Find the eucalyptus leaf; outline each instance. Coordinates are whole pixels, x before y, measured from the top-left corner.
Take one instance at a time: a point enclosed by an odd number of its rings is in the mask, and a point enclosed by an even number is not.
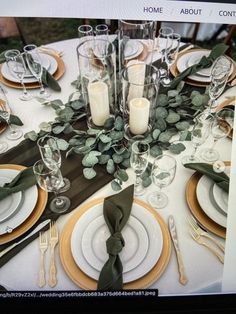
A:
[[[79,147],[74,147],[73,151],[78,154],[83,154],[87,153],[92,149],[90,147],[84,146],[77,146]]]
[[[156,110],[156,118],[158,119],[160,117],[164,119],[168,116],[168,110],[166,108],[162,107],[157,107]]]
[[[92,135],[96,135],[102,130],[90,128],[87,130],[87,134]]]
[[[196,96],[200,95],[200,92],[195,90],[193,90],[190,95],[191,100],[192,99]]]
[[[123,160],[123,159],[122,155],[116,154],[116,153],[112,155],[112,160],[113,158],[114,163],[118,164],[122,162]]]
[[[104,126],[105,129],[112,129],[114,125],[114,118],[110,117],[112,118],[109,118],[105,121]]]
[[[71,102],[71,107],[76,110],[78,110],[85,107],[85,104],[79,100],[73,100],[75,101]]]
[[[123,169],[119,169],[116,173],[117,176],[120,180],[124,182],[128,181],[128,177],[129,178],[126,171]]]
[[[100,141],[99,140],[98,147],[99,151],[102,152],[108,151],[111,147],[112,143],[111,142],[105,143],[104,143]]]
[[[192,103],[195,107],[199,107],[202,106],[203,102],[202,94],[201,96],[200,94],[195,96],[192,98]]]
[[[30,139],[32,141],[36,141],[38,138],[38,134],[34,131],[29,131],[31,132],[27,132],[24,136],[27,140],[27,138]]]
[[[111,157],[109,156],[111,155],[103,154],[99,156],[98,161],[99,159],[99,164],[104,165],[102,164],[106,164]]]
[[[89,179],[93,179],[96,175],[96,171],[92,168],[85,168],[84,167],[83,172],[85,178],[91,180]]]
[[[41,124],[40,122],[39,128],[43,131],[47,132],[51,132],[52,128],[51,124],[47,122],[42,122]]]
[[[124,136],[124,132],[122,131],[111,131],[110,134],[110,138],[115,141],[122,140]]]
[[[169,150],[174,154],[179,154],[185,150],[185,146],[181,143],[176,143],[178,144],[172,144],[169,146]]]
[[[180,115],[171,110],[169,110],[169,113],[166,119],[166,122],[170,124],[173,124],[179,121],[180,119]]]
[[[52,128],[52,132],[55,134],[59,134],[63,132],[65,128],[65,125],[58,125]]]
[[[162,172],[157,175],[155,175],[155,179],[156,178],[160,180],[163,180],[169,177],[170,175],[170,173],[168,172]]]
[[[142,183],[143,187],[144,187],[146,188],[152,184],[152,180],[151,177],[148,177],[144,179],[143,178]]]
[[[168,105],[168,96],[164,94],[159,94],[157,97],[157,106],[159,106],[163,107]]]
[[[88,146],[93,146],[95,144],[96,140],[96,138],[92,137],[90,137],[86,139],[85,145]]]
[[[82,165],[85,167],[91,167],[95,166],[98,162],[99,161],[97,157],[92,155],[91,156],[88,152],[88,154],[86,154],[82,160]]]
[[[115,171],[115,165],[113,160],[111,159],[109,159],[106,166],[106,169],[109,174],[113,174]]]
[[[168,96],[168,98],[172,98],[177,96],[179,93],[180,92],[176,89],[177,90],[169,90],[167,94]]]
[[[161,132],[165,130],[167,126],[167,125],[164,119],[160,117],[158,118],[157,119],[155,124],[155,128],[160,130]]]
[[[65,108],[59,111],[58,115],[58,119],[61,121],[68,122],[70,121],[74,114],[74,110],[73,112],[72,108],[68,107]]]
[[[114,180],[111,182],[111,186],[114,191],[120,191],[122,189],[121,185],[116,181],[118,180]]]
[[[124,159],[121,164],[122,166],[126,168],[130,168],[131,164],[130,166],[130,158],[126,158],[128,159]]]
[[[159,129],[155,129],[152,133],[152,136],[154,140],[157,140],[161,132]]]
[[[190,125],[191,124],[187,121],[181,121],[177,123],[176,123],[175,127],[180,131],[186,130],[189,129]]]
[[[69,148],[69,144],[66,140],[57,138],[56,141],[59,149],[63,151],[67,150]]]
[[[104,134],[101,134],[99,137],[100,141],[104,143],[108,143],[111,142],[112,139],[110,139],[112,138]]]
[[[191,132],[187,130],[182,131],[180,133],[179,140],[182,141],[191,141]]]
[[[122,118],[123,117],[117,116],[115,120],[114,127],[115,129],[119,131],[123,130],[124,126],[124,122]]]
[[[151,146],[150,153],[152,157],[157,157],[161,155],[162,155],[162,149],[157,145],[154,145],[152,148]]]

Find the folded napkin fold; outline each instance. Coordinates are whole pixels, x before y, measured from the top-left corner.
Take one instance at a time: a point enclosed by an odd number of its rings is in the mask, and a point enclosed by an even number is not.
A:
[[[213,165],[205,163],[187,163],[183,165],[187,168],[198,171],[200,173],[205,175],[209,177],[220,187],[225,191],[228,193],[229,191],[229,183],[230,179],[229,179],[228,175],[223,172],[216,172],[213,167]]]
[[[110,255],[107,261],[104,265],[100,273],[97,289],[101,290],[119,290],[123,288],[123,267],[119,255],[125,244],[124,240],[122,236],[121,232],[127,221],[130,215],[131,210],[133,201],[134,186],[131,185],[119,193],[108,197],[104,200],[103,211],[104,218],[111,234],[111,236],[106,240],[107,253]]]
[[[43,84],[47,86],[56,91],[61,91],[61,88],[57,81],[54,78],[44,67],[43,69],[42,80]],[[2,51],[4,52],[0,53],[0,64],[4,63],[6,61],[5,56],[5,52],[7,51]]]
[[[1,200],[13,193],[14,193],[25,190],[34,185],[37,183],[36,180],[32,166],[21,171],[20,172],[11,182],[4,184],[4,186],[2,187],[0,187],[0,200]]]
[[[180,82],[181,81],[190,75],[192,75],[198,72],[199,70],[210,67],[217,58],[225,53],[229,47],[223,43],[220,43],[213,47],[208,57],[204,56],[201,59],[198,64],[195,64],[189,67],[185,70],[176,76],[174,80],[173,80],[171,84],[171,88],[175,88]]]

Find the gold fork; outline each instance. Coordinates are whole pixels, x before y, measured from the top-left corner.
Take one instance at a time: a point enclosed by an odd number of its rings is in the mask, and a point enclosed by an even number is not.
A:
[[[218,251],[214,249],[211,245],[203,240],[201,236],[197,233],[196,232],[195,230],[191,229],[189,231],[192,237],[197,243],[206,247],[219,259],[222,264],[224,264],[224,256],[218,253]]]
[[[195,219],[191,216],[190,216],[187,218],[190,225],[195,232],[201,236],[203,236],[209,239],[213,242],[221,249],[223,253],[225,252],[225,248],[224,245],[211,236],[208,232],[204,231],[197,223]]]
[[[45,232],[40,232],[39,235],[39,246],[41,254],[40,255],[40,263],[39,278],[38,283],[39,287],[43,287],[44,286],[46,282],[45,278],[45,274],[44,257],[45,253],[48,247],[47,233]]]
[[[49,279],[49,284],[52,288],[53,287],[57,284],[57,280],[56,276],[57,272],[55,261],[55,247],[57,244],[59,240],[58,230],[55,222],[51,222],[53,223],[50,223],[50,243],[51,255],[50,260]]]

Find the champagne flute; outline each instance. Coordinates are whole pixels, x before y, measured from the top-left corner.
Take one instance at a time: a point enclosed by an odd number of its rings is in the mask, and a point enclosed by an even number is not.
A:
[[[151,173],[154,184],[158,186],[160,190],[152,193],[148,195],[148,201],[152,207],[156,208],[157,209],[166,207],[168,203],[168,196],[162,192],[162,188],[167,186],[171,184],[175,176],[176,172],[176,161],[174,157],[164,154],[160,156],[159,156],[154,160]]]
[[[171,45],[171,36],[174,32],[174,30],[170,27],[162,27],[159,29],[157,41],[159,49],[159,51],[161,54],[161,66],[159,70],[160,72],[161,77],[165,77],[166,73],[166,70],[163,66],[165,56],[165,52]]]
[[[199,162],[199,158],[195,156],[197,155],[196,154],[198,147],[204,143],[208,137],[210,133],[211,124],[213,120],[213,116],[204,112],[202,113],[201,113],[195,117],[195,123],[192,130],[191,135],[191,141],[194,148],[192,153],[191,155],[187,155],[182,158],[182,162],[183,164],[193,162]]]
[[[49,168],[54,166],[55,162],[60,170],[61,166],[61,154],[55,138],[51,136],[47,135],[44,136],[38,139],[37,143],[42,159],[44,162]],[[60,187],[60,192],[64,192],[68,190],[70,187],[70,182],[68,178],[63,178],[63,184],[61,188]]]
[[[38,160],[33,166],[33,171],[35,175],[38,185],[44,190],[50,192],[54,192],[55,196],[50,203],[50,210],[56,213],[62,213],[66,212],[69,208],[71,203],[69,198],[65,196],[57,196],[60,191],[60,190],[63,185],[63,180],[62,175],[56,163],[52,163],[50,164],[50,168],[45,164],[43,160]]]
[[[30,44],[25,46],[24,45],[24,50],[26,58],[27,65],[29,69],[33,75],[38,81],[40,85],[40,88],[39,97],[43,99],[50,97],[50,93],[47,92],[44,87],[42,82],[43,68],[41,58],[36,45],[32,44]]]
[[[170,86],[172,81],[170,77],[170,69],[171,65],[175,62],[178,54],[179,49],[180,41],[181,38],[179,34],[175,33],[174,33],[169,36],[169,37],[171,41],[171,45],[168,46],[165,50],[165,54],[164,59],[167,65],[167,72],[165,76],[163,78],[162,76],[161,82],[164,87],[168,87]]]
[[[23,56],[20,52],[19,50],[13,49],[11,50],[7,50],[4,55],[5,55],[6,63],[9,70],[12,76],[19,80],[20,84],[21,84],[23,89],[23,93],[19,98],[24,101],[32,100],[32,96],[27,90],[24,83],[24,78],[27,71],[25,62]]]
[[[150,148],[148,144],[141,141],[135,141],[132,145],[131,149],[130,164],[136,175],[136,180],[135,184],[134,193],[136,195],[142,195],[145,191],[145,190],[142,185],[141,181],[141,176],[146,169],[148,165],[148,161],[149,153]]]

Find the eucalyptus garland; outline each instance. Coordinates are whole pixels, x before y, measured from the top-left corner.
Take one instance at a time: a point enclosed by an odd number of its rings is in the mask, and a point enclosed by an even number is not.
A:
[[[75,92],[70,95],[67,102],[65,103],[58,99],[41,103],[42,105],[50,106],[55,110],[56,116],[55,121],[44,122],[39,125],[40,131],[37,133],[33,131],[26,133],[24,137],[36,141],[37,138],[49,133],[56,136],[59,149],[66,152],[66,158],[71,154],[78,154],[83,156],[82,160],[83,172],[86,179],[93,179],[96,175],[96,165],[98,164],[103,166],[109,174],[113,175],[114,179],[111,183],[113,190],[117,191],[121,189],[122,183],[128,180],[126,169],[130,167],[131,144],[124,138],[124,122],[122,116],[118,115],[114,118],[107,119],[103,129],[97,129],[89,128],[85,130],[79,130],[73,127],[75,122],[86,115],[86,109],[80,91],[79,79],[71,83],[75,88]],[[182,81],[176,89],[159,94],[155,110],[155,124],[151,133],[143,141],[149,143],[151,156],[156,157],[162,154],[164,150],[168,150],[174,154],[179,154],[186,149],[183,142],[191,140],[191,134],[190,127],[193,123],[194,117],[205,108],[209,100],[207,89],[203,94],[197,91],[188,92],[183,90],[184,84]],[[150,163],[142,177],[144,186],[146,187],[151,184],[151,165]],[[61,134],[67,134],[67,140],[57,137]]]

